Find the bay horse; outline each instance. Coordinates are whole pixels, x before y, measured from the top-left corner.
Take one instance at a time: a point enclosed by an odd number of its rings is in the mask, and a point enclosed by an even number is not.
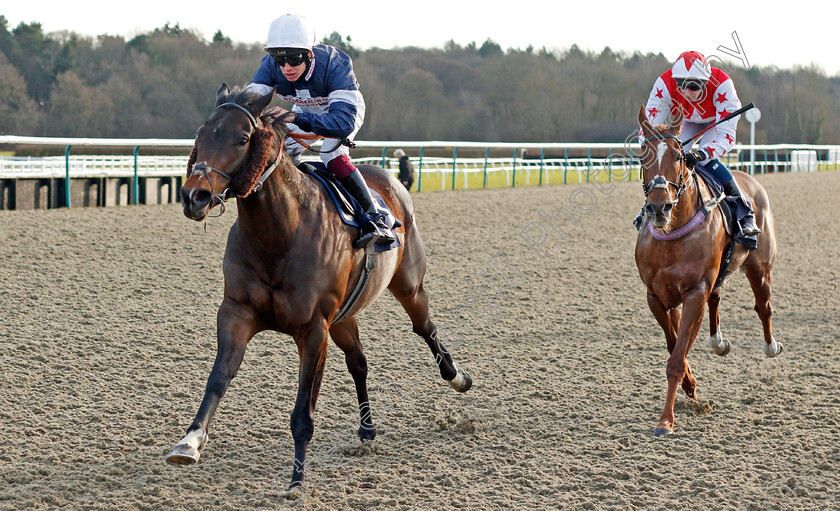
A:
[[[364,293],[341,319],[332,323],[362,274],[366,250],[352,248],[359,230],[342,223],[325,190],[314,179],[298,170],[282,146],[288,130],[282,122],[274,124],[260,117],[276,92],[263,95],[223,84],[216,96],[216,109],[197,132],[185,182],[180,192],[184,214],[192,220],[203,221],[212,207],[234,193],[239,216],[230,230],[224,257],[224,297],[217,314],[217,353],[199,409],[185,436],[168,455],[167,462],[184,465],[196,463],[208,439],[209,425],[220,400],[240,367],[249,341],[258,332],[269,330],[293,336],[299,355],[298,391],[290,422],[295,452],[290,490],[303,482],[306,449],[314,433],[314,413],[324,371],[329,337],[344,352],[346,365],[354,380],[360,418],[359,438],[370,441],[377,435],[368,400],[366,359],[362,349],[356,316],[388,289],[407,312],[415,332],[425,340],[434,355],[441,375],[456,391],[465,392],[473,385],[471,375],[457,366],[439,338],[431,318],[424,283],[426,259],[410,195],[393,175],[378,167],[363,164],[358,167],[370,187],[376,190],[402,224],[396,233],[402,246],[375,254],[375,265]]]
[[[723,254],[731,239],[724,226],[723,214],[717,206],[706,216],[700,210],[703,202],[711,201],[713,197],[705,183],[687,168],[679,136],[681,126],[651,126],[642,107],[638,119],[644,139],[641,162],[646,200],[644,208],[648,223],[639,230],[635,251],[635,258],[640,276],[647,288],[647,304],[664,332],[669,355],[666,372],[668,388],[665,406],[654,434],[658,436],[672,433],[674,426],[674,409],[677,385],[681,384],[687,396],[696,400],[696,381],[686,358],[701,327],[705,308],[708,303],[710,332],[707,342],[715,353],[722,356],[729,352],[730,342],[721,336],[719,315],[720,289],[715,284],[721,271]],[[771,326],[771,272],[776,256],[774,219],[766,192],[754,178],[740,171],[732,171],[740,187],[752,203],[761,232],[757,249],[750,251],[738,243],[728,270],[740,269],[746,274],[755,297],[755,309],[763,325],[764,352],[769,358],[778,355],[784,348],[773,338]]]

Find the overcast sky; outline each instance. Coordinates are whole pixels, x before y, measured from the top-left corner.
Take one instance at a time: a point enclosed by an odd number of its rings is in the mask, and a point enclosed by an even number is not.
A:
[[[218,29],[236,42],[263,42],[271,19],[288,12],[308,16],[313,22],[319,39],[334,31],[352,38],[353,45],[360,49],[410,46],[441,47],[450,39],[462,45],[475,41],[479,45],[490,37],[503,47],[562,49],[575,44],[584,49],[600,52],[606,45],[616,50],[662,53],[670,59],[689,49],[724,58],[740,65],[776,66],[784,68],[815,63],[830,75],[840,74],[840,65],[835,38],[837,17],[825,9],[831,2],[800,1],[786,4],[784,10],[771,8],[772,3],[761,1],[715,2],[603,1],[575,2],[573,11],[555,1],[471,2],[452,0],[426,0],[415,2],[397,2],[393,0],[324,0],[305,2],[238,2],[211,0],[182,2],[157,0],[126,2],[79,0],[6,1],[0,9],[12,28],[21,22],[40,22],[46,32],[68,30],[91,36],[106,34],[130,37],[162,26],[167,22],[196,30],[209,40]],[[743,58],[727,57],[720,45]],[[740,49],[733,39],[733,31],[740,41]]]

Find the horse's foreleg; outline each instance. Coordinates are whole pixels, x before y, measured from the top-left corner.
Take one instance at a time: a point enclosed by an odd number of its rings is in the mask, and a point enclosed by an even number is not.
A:
[[[711,292],[708,302],[710,333],[707,339],[707,343],[716,354],[720,356],[724,356],[730,352],[731,344],[729,340],[723,338],[720,329],[719,307],[720,299],[720,287]]]
[[[295,457],[291,484],[290,489],[300,485],[303,479],[306,450],[314,432],[314,413],[324,371],[327,351],[327,326],[325,318],[311,326],[308,330],[295,337],[300,359],[298,392],[294,409],[291,415],[290,425],[295,445]]]
[[[669,354],[674,352],[677,341],[677,333],[679,329],[681,314],[679,308],[675,308],[667,310],[656,295],[648,290],[648,303],[649,307],[665,333],[666,339],[666,344]],[[689,397],[696,398],[696,381],[690,371],[690,367],[686,364],[686,375],[682,382],[683,389]]]
[[[195,419],[187,430],[187,434],[166,458],[167,462],[184,465],[193,464],[199,460],[201,450],[207,442],[210,423],[220,401],[238,370],[242,362],[248,341],[256,334],[255,317],[250,308],[225,299],[219,309],[217,316],[217,331],[218,347],[215,361],[206,385],[204,396]]]
[[[772,333],[771,318],[772,314],[771,295],[772,278],[771,277],[769,265],[756,265],[750,264],[744,266],[745,273],[751,285],[755,298],[755,304],[754,308],[762,322],[764,338],[765,343],[763,349],[765,354],[769,357],[774,357],[782,352],[783,346],[774,339]]]
[[[664,305],[658,297],[650,290],[647,291],[647,301],[650,309],[655,318],[664,332],[666,340],[666,345],[669,353],[672,353],[677,340],[677,333],[679,325],[680,315],[679,310],[675,308],[670,310],[666,309]]]
[[[366,380],[368,371],[366,359],[360,342],[357,323],[355,318],[348,318],[330,327],[330,336],[345,354],[345,359],[347,367],[354,380],[359,406],[360,423],[359,436],[362,441],[373,440],[376,434],[375,426],[372,420]]]
[[[666,398],[666,403],[657,427],[653,433],[657,436],[672,433],[675,420],[674,413],[677,385],[681,383],[690,370],[687,363],[686,357],[692,346],[695,338],[701,326],[706,304],[708,298],[705,285],[701,285],[685,294],[682,313],[676,346],[669,357],[666,372],[668,383],[668,390]]]

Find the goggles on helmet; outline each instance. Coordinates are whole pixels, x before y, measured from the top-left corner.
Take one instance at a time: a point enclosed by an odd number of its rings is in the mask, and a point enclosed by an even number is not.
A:
[[[309,54],[309,50],[302,51],[298,49],[270,48],[267,51],[272,57],[278,66],[282,67],[286,65],[287,63],[293,67],[303,64],[307,59]]]

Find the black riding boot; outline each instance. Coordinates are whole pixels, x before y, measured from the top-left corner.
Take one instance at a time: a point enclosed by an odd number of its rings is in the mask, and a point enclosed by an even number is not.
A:
[[[358,240],[354,244],[354,248],[362,248],[373,242],[383,245],[389,245],[395,241],[395,239],[385,224],[381,215],[377,212],[365,180],[358,169],[340,180],[341,184],[347,189],[360,204],[365,211],[374,220],[363,226],[362,225],[361,234]]]
[[[755,217],[751,207],[749,212],[740,222],[741,232],[743,236],[750,236],[759,234],[761,231],[757,226],[755,222]],[[746,198],[742,193],[735,179],[723,184],[724,191],[727,196],[737,198],[739,197],[749,207],[750,205]]]

